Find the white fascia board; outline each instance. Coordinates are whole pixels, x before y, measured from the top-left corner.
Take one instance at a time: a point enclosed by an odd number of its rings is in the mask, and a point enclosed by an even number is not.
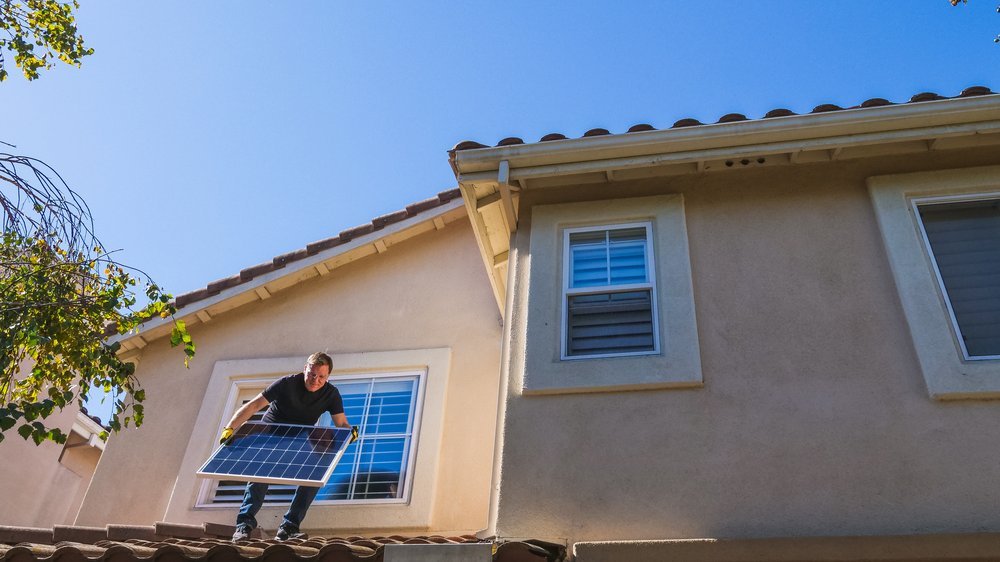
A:
[[[743,146],[835,137],[848,137],[868,133],[885,133],[910,129],[983,122],[1000,119],[1000,95],[990,95],[867,108],[846,109],[823,113],[757,119],[753,120],[572,139],[499,147],[464,150],[454,152],[454,162],[460,181],[476,181],[479,172],[495,175],[501,161],[509,161],[511,180],[518,179],[517,168],[566,165],[583,162],[688,151],[735,148]]]
[[[179,310],[176,319],[185,320],[196,317],[197,313],[217,304],[237,296],[250,292],[256,293],[257,289],[275,280],[294,275],[304,270],[314,268],[316,265],[366,245],[368,245],[425,222],[431,222],[437,218],[466,205],[460,196],[438,207],[422,212],[416,216],[392,224],[380,230],[354,239],[346,243],[327,249],[316,254],[290,263],[284,267],[259,275],[248,281],[221,291],[217,294],[197,301]],[[107,343],[125,342],[165,325],[172,324],[174,319],[155,318],[142,325],[139,333],[111,336]]]

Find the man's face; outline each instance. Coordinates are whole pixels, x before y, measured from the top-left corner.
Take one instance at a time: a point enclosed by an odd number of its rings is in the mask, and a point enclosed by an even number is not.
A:
[[[330,368],[325,365],[311,365],[307,364],[303,369],[305,387],[310,392],[315,392],[322,388],[326,383],[330,373]]]

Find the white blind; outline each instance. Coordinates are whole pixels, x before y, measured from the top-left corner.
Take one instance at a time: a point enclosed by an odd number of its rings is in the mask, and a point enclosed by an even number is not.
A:
[[[982,201],[925,205],[920,207],[921,219],[963,342],[969,357],[1000,356],[1000,198]]]

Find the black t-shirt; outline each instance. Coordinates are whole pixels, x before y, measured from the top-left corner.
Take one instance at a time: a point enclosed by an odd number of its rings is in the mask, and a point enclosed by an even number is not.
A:
[[[344,413],[342,398],[338,390],[331,384],[327,383],[316,392],[309,392],[305,387],[304,374],[300,372],[280,378],[267,387],[262,393],[270,404],[263,418],[263,422],[313,425],[325,411],[333,415]]]

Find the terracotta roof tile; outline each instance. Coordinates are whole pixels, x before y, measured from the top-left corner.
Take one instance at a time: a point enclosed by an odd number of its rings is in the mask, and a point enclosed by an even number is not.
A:
[[[366,224],[357,226],[340,232],[339,236],[341,240],[347,241],[355,239],[355,238],[369,234],[375,231],[374,224],[368,223]]]
[[[385,545],[392,544],[414,545],[489,543],[495,544],[493,560],[497,562],[535,562],[564,560],[566,553],[565,546],[539,541],[509,541],[483,540],[471,535],[445,537],[435,536],[310,537],[285,541],[253,539],[233,543],[226,539],[201,536],[231,532],[232,526],[207,523],[201,526],[159,522],[151,526],[109,525],[105,528],[62,526],[58,528],[60,535],[77,540],[55,541],[56,529],[47,529],[0,526],[0,562],[147,562],[152,559],[158,562],[249,562],[382,562]],[[141,535],[146,538],[114,538]]]
[[[881,106],[894,105],[893,103],[883,98],[871,98],[861,103],[860,106],[861,108],[876,107]]]
[[[630,127],[627,132],[630,133],[648,131],[656,130],[652,125],[648,124],[637,124]]]
[[[372,222],[376,229],[384,228],[386,225],[396,223],[409,217],[408,212],[404,209],[403,209],[374,218]]]
[[[244,282],[252,279],[257,276],[274,270],[275,269],[273,261],[267,262],[255,265],[240,271],[240,277]]]
[[[275,268],[282,268],[289,263],[296,261],[305,257],[309,254],[305,248],[277,256],[272,259]],[[213,285],[209,284],[209,288]]]
[[[822,113],[842,110],[843,108],[834,104],[820,104],[813,109],[810,113]]]
[[[336,236],[308,244],[306,247],[307,254],[312,255],[347,242],[339,236]]]
[[[967,97],[974,96],[987,95],[993,93],[989,88],[981,86],[973,86],[965,89],[959,94],[959,97]]]
[[[686,127],[703,125],[703,123],[696,119],[692,118],[686,118],[676,121],[670,128],[679,128]]]
[[[916,103],[928,101],[941,100],[946,99],[946,98],[935,93],[931,92],[922,92],[924,93],[919,93],[911,97],[910,103]]]
[[[764,119],[777,117],[792,116],[797,115],[796,113],[788,109],[784,108],[777,108],[769,111],[764,115]]]
[[[749,120],[745,115],[738,113],[730,113],[723,116],[719,119],[718,123],[726,123],[744,121]]]
[[[982,86],[972,86],[963,90],[956,98],[995,94],[990,88]],[[913,95],[907,103],[919,103],[929,101],[949,99],[936,93],[926,92]],[[895,104],[883,98],[872,98],[851,109],[876,107]],[[457,151],[486,148],[489,146],[473,141],[467,141],[456,144],[452,151]],[[730,113],[721,117],[716,123],[726,123],[752,120],[743,114],[735,113]],[[675,122],[670,128],[678,128],[707,125],[697,119],[685,118]],[[849,109],[832,104],[822,104],[815,107],[810,113],[824,113]],[[797,114],[785,108],[776,108],[766,113],[763,118],[769,118],[795,115]],[[550,133],[541,138],[539,142],[566,140],[566,136],[560,133]],[[582,135],[586,137],[611,134],[607,129],[595,128]],[[657,130],[650,125],[640,124],[627,130],[630,132]],[[506,146],[505,139],[496,146]]]
[[[513,145],[524,144],[524,142],[521,138],[517,137],[506,137],[498,142],[496,146],[509,146]]]

